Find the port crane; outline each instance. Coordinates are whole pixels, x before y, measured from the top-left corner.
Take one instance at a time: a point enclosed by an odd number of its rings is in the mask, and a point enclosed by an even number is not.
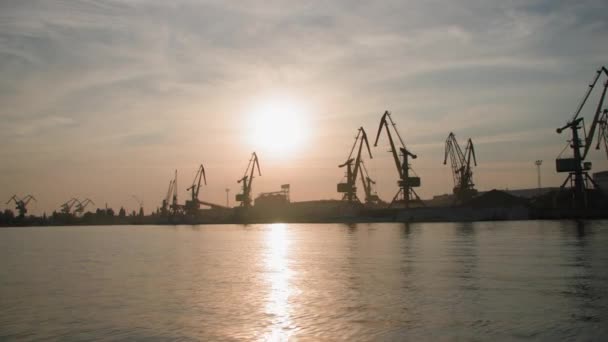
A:
[[[95,203],[91,200],[87,198],[86,199],[77,203],[76,204],[76,209],[74,210],[74,214],[83,214],[84,212],[84,211],[89,204],[91,204],[95,205]]]
[[[414,173],[409,164],[409,158],[415,159],[418,157],[407,149],[398,131],[389,111],[385,111],[381,119],[374,145],[376,148],[381,133],[384,128],[388,137],[392,155],[399,175],[399,180],[398,182],[399,190],[390,203],[389,208],[398,203],[403,203],[406,208],[409,208],[412,202],[418,202],[424,204],[413,188],[420,187],[421,182],[419,176],[410,176],[410,171]],[[392,127],[394,132],[399,140],[400,145],[397,151],[390,127]]]
[[[598,137],[598,143],[596,147],[596,150],[603,142],[604,149],[606,152],[607,159],[608,157],[608,113],[605,109],[602,116],[602,119],[598,121],[599,128]]]
[[[362,173],[361,178],[365,194],[365,203],[368,205],[375,205],[380,203],[381,201],[373,187],[376,183],[370,176],[364,163],[362,159],[361,164],[361,169]]]
[[[69,215],[70,214],[72,209],[76,203],[79,203],[79,200],[76,198],[71,198],[71,199],[67,201],[61,205],[61,213]]]
[[[175,179],[171,179],[169,183],[168,189],[165,197],[162,201],[161,207],[160,209],[161,215],[166,216],[168,216],[172,206],[171,204],[171,200],[172,196],[174,193],[175,183]]]
[[[178,174],[176,169],[175,171],[172,191],[170,208],[173,215],[177,215],[183,212],[183,206],[178,204],[178,187],[177,182],[178,178],[177,176]]]
[[[600,149],[600,145],[604,144],[608,156],[608,136],[607,131],[608,109],[604,107],[604,101],[606,93],[608,89],[608,78],[604,83],[603,89],[598,103],[595,112],[589,131],[586,130],[586,126],[584,120],[580,115],[591,93],[602,75],[608,76],[608,69],[604,66],[597,70],[593,81],[589,86],[581,102],[577,108],[571,120],[567,122],[564,126],[557,129],[557,133],[560,134],[567,129],[571,129],[571,139],[556,160],[556,171],[560,173],[568,173],[568,176],[559,188],[563,190],[569,183],[572,192],[573,205],[577,208],[583,208],[588,206],[588,192],[591,188],[600,189],[588,173],[591,169],[592,163],[586,160],[589,151],[594,142],[594,138],[597,130],[598,140],[596,144],[596,149]],[[569,146],[572,150],[572,157],[566,158],[560,157]],[[579,130],[583,128],[582,137]]]
[[[370,159],[372,157],[371,150],[368,142],[367,135],[363,127],[360,127],[352,147],[345,163],[338,166],[341,168],[346,166],[346,182],[337,184],[337,191],[344,194],[342,200],[346,200],[350,203],[360,203],[357,193],[356,183],[359,172],[361,168],[363,146],[365,142]],[[353,154],[357,148],[357,152],[354,158]]]
[[[22,218],[24,217],[27,212],[27,206],[30,202],[32,200],[37,201],[35,197],[31,195],[28,195],[21,199],[16,196],[18,195],[14,195],[5,203],[8,204],[12,201],[15,203],[16,209],[18,212],[18,216]]]
[[[200,165],[196,173],[192,185],[186,190],[191,192],[191,199],[186,201],[184,209],[188,215],[195,216],[200,208],[201,203],[198,198],[201,185],[201,180],[203,180],[206,186],[206,179],[205,170],[203,164]]]
[[[257,154],[253,152],[243,177],[236,182],[238,183],[242,183],[242,194],[237,194],[235,198],[237,202],[240,202],[240,206],[243,207],[248,208],[252,206],[251,193],[252,185],[254,177],[254,171],[257,166],[258,174],[261,177],[261,173],[258,159]]]
[[[446,140],[445,145],[444,165],[447,165],[448,155],[451,162],[451,166],[454,183],[453,192],[456,198],[456,203],[463,203],[475,196],[478,192],[474,188],[473,177],[473,173],[471,165],[471,159],[476,167],[477,165],[475,151],[472,140],[469,137],[464,153],[458,143],[454,134],[455,133],[450,132]]]

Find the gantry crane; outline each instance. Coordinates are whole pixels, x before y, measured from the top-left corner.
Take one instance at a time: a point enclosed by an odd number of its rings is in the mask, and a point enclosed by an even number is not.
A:
[[[67,215],[71,214],[71,211],[74,205],[80,202],[77,198],[71,198],[71,199],[62,204],[60,209],[62,213]]]
[[[584,208],[588,205],[587,191],[593,187],[599,190],[598,186],[588,174],[591,169],[591,162],[586,160],[589,150],[593,144],[593,140],[597,129],[598,133],[597,150],[603,142],[603,144],[608,155],[608,136],[607,131],[608,109],[602,107],[608,87],[608,78],[604,83],[603,90],[592,121],[590,129],[587,134],[584,118],[579,116],[589,97],[602,74],[608,76],[608,69],[603,66],[596,72],[596,76],[588,88],[572,119],[564,126],[556,130],[558,134],[567,129],[571,129],[571,139],[562,152],[569,147],[573,150],[573,156],[570,158],[561,158],[561,152],[556,161],[556,171],[570,173],[561,186],[563,190],[569,182],[572,190],[574,208]],[[582,139],[581,139],[579,130],[583,127]]]
[[[236,201],[240,202],[240,206],[243,207],[248,208],[252,206],[251,192],[254,175],[254,170],[257,166],[258,174],[261,177],[261,173],[258,159],[257,154],[253,152],[243,177],[236,182],[238,183],[242,183],[242,193],[236,195]]]
[[[84,212],[84,211],[89,204],[91,204],[95,205],[95,203],[91,200],[87,198],[86,199],[77,203],[76,204],[76,209],[74,210],[74,214],[83,214]]]
[[[5,203],[8,204],[12,201],[15,203],[16,209],[18,212],[18,217],[23,218],[27,212],[27,205],[29,204],[31,200],[37,201],[35,197],[31,195],[26,195],[23,199],[19,199],[16,195],[14,195]]]
[[[476,157],[473,142],[469,137],[464,153],[461,149],[455,137],[454,133],[450,132],[446,140],[445,145],[444,165],[447,164],[448,155],[450,157],[452,173],[454,182],[453,192],[457,203],[464,203],[473,197],[477,194],[477,190],[474,189],[473,176],[471,161],[472,160],[475,166],[477,166]]]
[[[390,145],[392,155],[399,175],[399,190],[390,203],[389,208],[398,203],[403,203],[406,208],[409,208],[410,204],[415,201],[423,204],[420,198],[413,188],[420,186],[421,182],[418,176],[410,177],[410,171],[414,173],[409,164],[409,158],[415,159],[418,157],[407,149],[398,131],[389,111],[385,111],[381,119],[376,139],[374,145],[376,147],[383,128],[385,128]],[[390,126],[400,141],[399,151],[397,151],[391,132]],[[389,126],[389,120],[391,125]]]
[[[201,179],[204,180],[204,184],[206,185],[206,179],[205,170],[203,164],[201,164],[198,169],[196,173],[192,185],[186,190],[191,192],[191,199],[186,201],[184,209],[188,215],[195,216],[200,208],[200,202],[198,196],[199,196],[199,192],[201,185]]]
[[[359,129],[353,145],[345,163],[338,166],[341,168],[346,166],[346,183],[339,183],[337,186],[337,191],[344,194],[342,200],[347,200],[350,204],[355,202],[360,203],[360,201],[357,195],[356,181],[361,168],[363,144],[366,145],[370,158],[372,158],[371,149],[370,149],[366,133],[362,126]],[[355,157],[352,156],[357,147],[357,152]]]

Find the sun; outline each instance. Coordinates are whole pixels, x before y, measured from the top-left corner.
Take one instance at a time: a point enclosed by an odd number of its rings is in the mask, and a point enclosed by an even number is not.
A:
[[[283,156],[289,153],[293,153],[300,149],[305,142],[308,131],[306,123],[306,109],[301,103],[287,96],[281,96],[279,97],[272,97],[264,100],[255,105],[250,117],[251,123],[249,127],[251,128],[250,141],[253,147],[257,151]]]

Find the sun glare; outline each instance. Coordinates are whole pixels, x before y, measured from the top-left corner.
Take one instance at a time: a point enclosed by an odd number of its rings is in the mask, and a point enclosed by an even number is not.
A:
[[[251,143],[256,150],[277,155],[284,155],[294,152],[304,144],[307,133],[307,129],[305,121],[305,111],[303,105],[292,99],[287,97],[275,97],[261,102],[255,106],[254,110],[251,115],[251,123],[252,133],[250,137]]]

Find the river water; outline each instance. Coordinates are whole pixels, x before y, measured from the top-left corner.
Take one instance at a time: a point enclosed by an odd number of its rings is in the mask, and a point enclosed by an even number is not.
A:
[[[117,226],[18,228],[0,229],[0,339],[35,340],[268,340],[498,340],[528,339],[539,340],[608,340],[608,220],[579,223],[567,221],[406,224],[296,224],[189,226]]]

